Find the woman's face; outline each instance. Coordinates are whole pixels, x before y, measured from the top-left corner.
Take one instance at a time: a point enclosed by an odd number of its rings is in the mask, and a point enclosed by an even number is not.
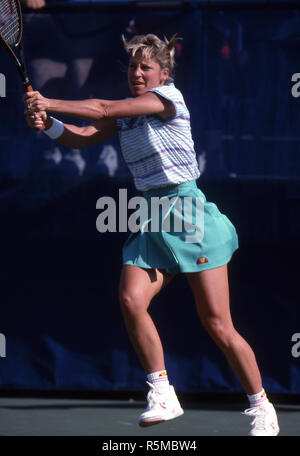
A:
[[[135,97],[146,93],[149,89],[163,85],[165,81],[169,75],[169,69],[167,68],[161,69],[159,63],[154,59],[146,59],[142,57],[141,52],[137,52],[135,55],[130,58],[128,69],[128,77],[129,87],[132,94]]]

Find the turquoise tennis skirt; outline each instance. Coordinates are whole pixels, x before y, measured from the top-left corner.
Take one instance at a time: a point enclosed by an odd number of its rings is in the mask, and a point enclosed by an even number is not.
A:
[[[123,247],[123,264],[126,264],[148,269],[156,268],[165,270],[171,274],[196,272],[219,267],[229,262],[233,254],[238,248],[238,238],[235,228],[228,218],[220,212],[215,204],[207,201],[205,195],[197,186],[196,181],[192,181],[181,184],[150,190],[143,193],[143,212],[144,216],[140,218],[139,226],[136,232],[132,232]]]

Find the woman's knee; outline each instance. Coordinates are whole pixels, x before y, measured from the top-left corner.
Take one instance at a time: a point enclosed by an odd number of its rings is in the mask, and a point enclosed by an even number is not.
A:
[[[127,314],[135,315],[146,310],[147,310],[149,304],[146,299],[144,294],[141,290],[137,289],[132,289],[130,290],[120,290],[119,299],[122,311]]]
[[[231,347],[236,331],[231,323],[224,322],[221,318],[217,317],[209,317],[203,320],[203,325],[208,333],[218,346],[223,350],[225,350]]]

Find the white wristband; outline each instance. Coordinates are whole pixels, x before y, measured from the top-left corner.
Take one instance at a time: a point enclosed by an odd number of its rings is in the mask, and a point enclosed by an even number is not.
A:
[[[56,139],[60,137],[63,134],[64,130],[64,124],[60,121],[50,116],[50,119],[52,119],[52,124],[50,128],[46,130],[43,130],[44,133],[52,139]]]

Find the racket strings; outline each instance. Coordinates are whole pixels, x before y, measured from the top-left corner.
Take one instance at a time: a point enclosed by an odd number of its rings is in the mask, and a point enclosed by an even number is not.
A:
[[[0,33],[3,39],[11,46],[17,45],[19,38],[20,30],[19,17],[18,12],[17,5],[15,0],[0,0]]]

